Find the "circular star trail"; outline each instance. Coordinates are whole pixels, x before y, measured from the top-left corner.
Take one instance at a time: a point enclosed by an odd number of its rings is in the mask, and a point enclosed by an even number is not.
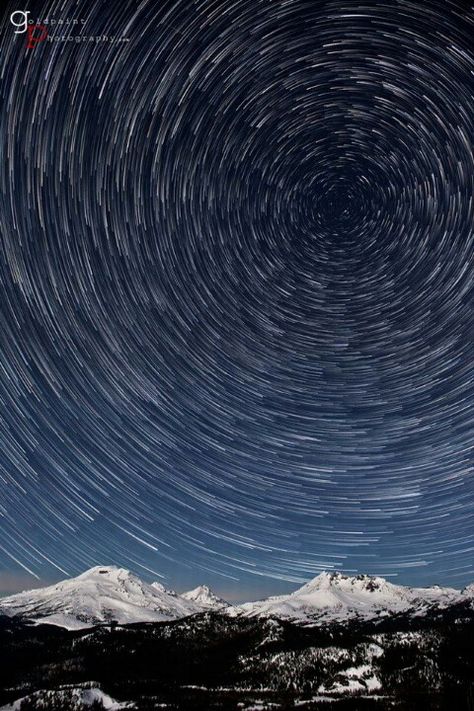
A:
[[[331,568],[397,576],[402,581],[463,583],[473,577],[473,343],[474,102],[473,11],[460,1],[246,0],[98,3],[64,1],[31,8],[31,20],[48,21],[48,38],[27,50],[25,34],[15,33],[8,9],[2,31],[1,119],[1,343],[0,560],[2,569],[25,569],[42,578],[110,561],[147,573],[232,581],[249,589],[263,578],[296,582]],[[60,25],[68,18],[82,20],[79,25]]]

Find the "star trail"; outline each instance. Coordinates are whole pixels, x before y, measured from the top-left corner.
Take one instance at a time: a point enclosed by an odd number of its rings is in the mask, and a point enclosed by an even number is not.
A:
[[[474,10],[465,2],[406,0],[175,0],[109,3],[68,1],[28,5],[32,22],[45,25],[49,35],[30,48],[9,17],[23,7],[8,5],[1,30],[0,379],[0,570],[46,580],[76,574],[95,564],[117,563],[154,579],[213,582],[217,589],[280,590],[329,569],[384,575],[405,583],[462,585],[474,579],[473,382]]]

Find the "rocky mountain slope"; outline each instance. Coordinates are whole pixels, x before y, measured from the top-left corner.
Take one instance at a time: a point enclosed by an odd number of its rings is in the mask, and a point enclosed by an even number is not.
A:
[[[9,615],[13,615],[74,629],[86,628],[101,623],[115,621],[123,624],[127,623],[172,620],[201,612],[204,608],[196,602],[185,599],[172,591],[168,591],[159,583],[149,585],[127,570],[113,566],[97,566],[76,577],[45,588],[27,591],[0,600],[0,610]]]
[[[422,616],[433,610],[441,610],[474,598],[468,587],[463,592],[450,588],[442,588],[437,586],[429,588],[415,588],[391,584],[383,578],[364,575],[350,576],[339,573],[323,573],[318,576],[291,594],[271,597],[261,601],[242,604],[238,609],[241,614],[248,616],[270,616],[298,621],[302,623],[324,624],[359,619],[368,620],[403,614]]]

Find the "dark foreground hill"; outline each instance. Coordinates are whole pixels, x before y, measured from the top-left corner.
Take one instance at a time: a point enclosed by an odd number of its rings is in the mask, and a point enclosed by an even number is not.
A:
[[[361,622],[323,627],[305,627],[277,619],[233,618],[214,612],[202,614],[171,622],[102,626],[77,632],[47,625],[35,625],[16,619],[2,618],[0,626],[0,707],[22,698],[14,707],[23,710],[126,708],[119,702],[131,702],[134,709],[176,709],[181,711],[287,709],[375,710],[400,709],[408,711],[474,711],[474,617],[469,609],[460,607],[432,616],[416,619],[400,616],[373,623]],[[92,689],[101,689],[107,696],[102,699]]]

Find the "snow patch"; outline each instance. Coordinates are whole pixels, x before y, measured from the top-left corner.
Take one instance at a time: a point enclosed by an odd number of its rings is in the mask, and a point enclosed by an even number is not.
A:
[[[73,688],[57,690],[43,690],[17,700],[4,706],[0,707],[0,711],[20,711],[22,702],[26,700],[35,701],[36,708],[41,709],[49,701],[53,700],[57,702],[61,701],[69,711],[84,711],[89,708],[96,702],[102,702],[103,707],[109,711],[118,711],[122,709],[136,709],[135,705],[131,702],[119,702],[113,699],[96,686],[91,688]]]

